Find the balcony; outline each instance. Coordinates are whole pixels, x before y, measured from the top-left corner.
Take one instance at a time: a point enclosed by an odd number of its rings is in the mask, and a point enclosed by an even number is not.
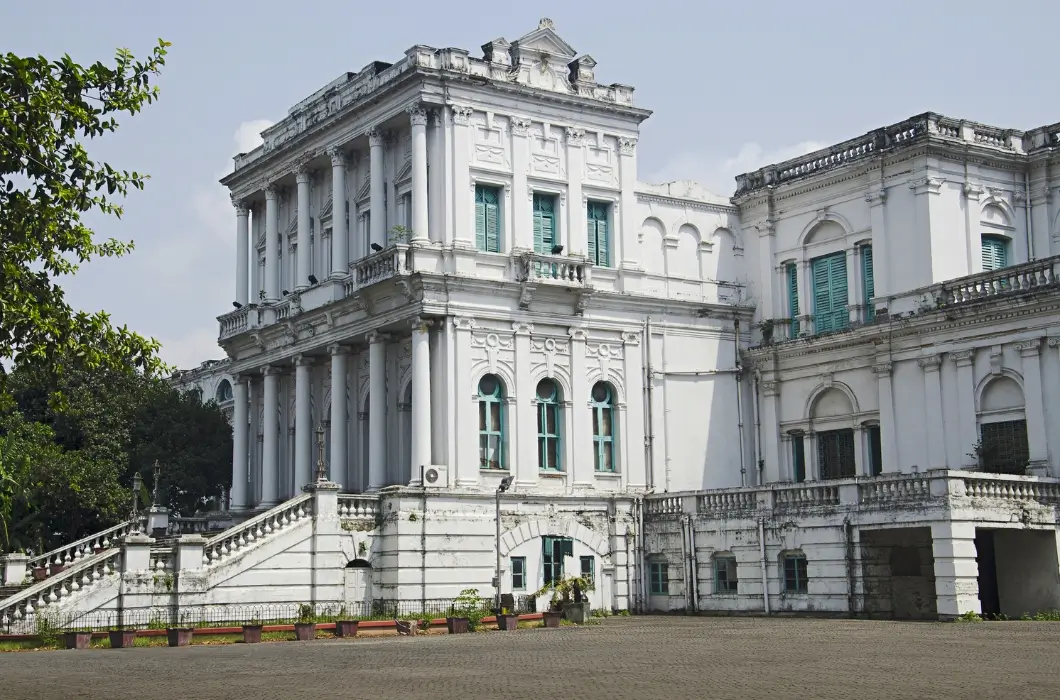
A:
[[[347,296],[359,290],[380,282],[410,274],[414,270],[413,252],[410,246],[406,244],[396,244],[372,254],[350,264],[351,276],[347,286]]]
[[[535,283],[556,284],[578,288],[589,287],[592,264],[583,259],[533,253],[525,253],[512,257],[515,280],[521,283]]]

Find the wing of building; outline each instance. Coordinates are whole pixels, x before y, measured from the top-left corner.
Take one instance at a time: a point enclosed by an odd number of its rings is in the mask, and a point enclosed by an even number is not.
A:
[[[304,599],[347,605],[446,597],[470,587],[489,595],[498,568],[501,592],[517,598],[573,572],[594,578],[593,608],[746,612],[800,611],[947,618],[973,612],[1016,614],[1060,607],[1057,525],[1060,481],[1060,369],[1060,225],[1054,191],[1060,125],[1021,133],[927,113],[797,159],[740,175],[734,197],[713,195],[692,182],[647,185],[637,180],[638,129],[651,112],[634,105],[633,87],[596,82],[594,59],[576,52],[546,19],[518,41],[491,40],[479,59],[466,50],[413,45],[397,63],[375,62],[338,78],[294,107],[224,179],[234,202],[233,310],[217,318],[226,360],[174,380],[232,402],[235,447],[231,507],[249,520],[205,542],[202,568],[215,572],[206,603]],[[269,567],[306,572],[283,586],[262,584]]]

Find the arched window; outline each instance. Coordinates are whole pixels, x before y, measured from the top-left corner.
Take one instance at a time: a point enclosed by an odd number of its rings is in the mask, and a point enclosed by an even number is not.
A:
[[[233,399],[233,391],[232,386],[226,378],[219,385],[216,392],[216,401],[219,403],[229,401]]]
[[[539,469],[543,470],[558,471],[562,470],[560,439],[561,411],[561,399],[559,389],[556,383],[549,379],[543,379],[537,386],[536,393],[538,413],[538,451]]]
[[[482,377],[478,386],[480,469],[507,469],[506,453],[504,397],[504,386],[500,378],[490,373]]]
[[[595,470],[602,472],[614,472],[616,468],[614,456],[614,404],[612,388],[606,382],[597,382],[592,389],[590,403],[593,422],[593,441]]]
[[[1008,242],[1004,237],[986,234],[981,236],[982,261],[983,271],[987,272],[1000,269],[1008,266]]]

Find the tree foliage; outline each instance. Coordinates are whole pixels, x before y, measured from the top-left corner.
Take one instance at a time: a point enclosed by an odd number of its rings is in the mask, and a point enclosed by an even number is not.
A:
[[[158,88],[149,81],[163,67],[168,43],[161,40],[147,60],[138,62],[125,48],[118,51],[113,67],[99,62],[84,68],[67,56],[55,61],[0,53],[0,361],[16,360],[22,366],[34,364],[58,375],[70,366],[119,368],[128,363],[150,373],[162,367],[156,353],[160,345],[123,327],[113,328],[108,314],[74,311],[55,278],[77,271],[78,265],[96,257],[123,256],[133,245],[110,238],[99,242],[81,216],[94,211],[120,217],[123,209],[117,202],[132,188],[142,190],[147,176],[93,161],[83,143],[118,129],[118,115],[134,115],[158,97]],[[0,363],[0,382],[6,370]]]

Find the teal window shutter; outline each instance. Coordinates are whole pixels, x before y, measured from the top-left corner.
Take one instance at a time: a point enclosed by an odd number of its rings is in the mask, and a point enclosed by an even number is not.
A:
[[[486,208],[484,198],[484,188],[481,186],[476,186],[475,195],[475,224],[476,244],[477,250],[486,251]]]
[[[865,319],[867,323],[873,322],[875,318],[875,309],[872,303],[872,299],[875,295],[873,265],[873,250],[871,245],[865,245],[862,249],[862,265],[864,302],[866,306]]]
[[[798,318],[800,312],[799,303],[797,264],[791,262],[787,267],[789,302],[790,330],[790,337],[794,339],[798,337],[800,333],[800,325]]]
[[[504,388],[501,379],[495,375],[487,374],[480,380],[478,388],[479,420],[480,469],[506,469],[506,448],[504,398]]]
[[[812,262],[812,275],[815,327],[816,333],[825,333],[843,329],[848,326],[846,256],[845,251],[816,259]]]
[[[588,252],[589,260],[596,266],[606,267],[610,265],[609,254],[608,203],[590,201],[587,205],[587,218]]]
[[[984,235],[981,239],[983,270],[985,272],[1001,269],[1008,266],[1007,243],[1005,239],[997,236]]]
[[[614,400],[611,388],[606,382],[597,382],[592,388],[590,400],[590,410],[592,411],[594,456],[595,468],[598,472],[612,472],[616,471],[614,455]]]
[[[498,188],[484,185],[476,185],[475,194],[475,219],[476,247],[480,250],[488,252],[500,252],[500,228],[499,201],[500,197]]]
[[[535,193],[533,197],[534,231],[534,250],[540,254],[550,254],[555,241],[555,214],[554,197]]]

